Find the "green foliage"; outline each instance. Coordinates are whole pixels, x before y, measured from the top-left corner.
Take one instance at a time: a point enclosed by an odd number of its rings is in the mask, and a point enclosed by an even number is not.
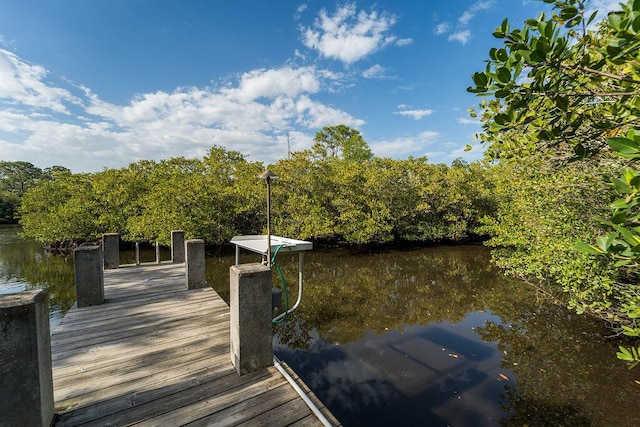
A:
[[[357,245],[382,244],[398,240],[422,241],[463,240],[476,234],[481,218],[495,209],[488,169],[476,163],[468,164],[457,160],[451,167],[429,164],[426,158],[397,160],[373,157],[368,146],[357,131],[342,125],[325,128],[317,134],[315,149],[297,153],[268,167],[281,177],[272,186],[273,233],[297,238],[328,240]],[[262,164],[248,161],[238,152],[213,147],[204,159],[173,158],[159,162],[142,161],[121,169],[108,169],[94,174],[74,175],[64,171],[53,172],[54,181],[42,180],[25,194],[21,210],[23,230],[26,235],[42,242],[97,239],[105,232],[118,232],[125,241],[157,241],[168,246],[171,229],[183,229],[188,237],[204,238],[209,244],[223,244],[238,234],[259,234],[264,232],[266,197],[264,182],[256,178],[264,169]]]
[[[16,216],[16,212],[18,208],[20,200],[17,196],[10,193],[4,191],[0,191],[0,223],[11,223],[17,220]]]
[[[305,239],[331,239],[353,244],[380,244],[398,240],[420,241],[463,240],[475,235],[481,218],[492,213],[495,206],[486,169],[475,162],[470,165],[459,163],[451,167],[429,164],[426,158],[411,158],[400,160],[373,157],[370,161],[356,162],[339,158],[314,159],[312,153],[298,153],[290,159],[280,161],[271,169],[281,177],[273,188],[275,229],[279,233]]]
[[[60,166],[55,166],[41,170],[30,163],[21,161],[15,162],[0,161],[0,223],[7,222],[11,223],[16,222],[21,199],[24,194],[40,180],[53,180],[61,174],[69,173],[69,170]]]
[[[312,149],[313,156],[320,159],[341,158],[348,161],[359,162],[369,160],[373,157],[371,150],[358,131],[345,125],[339,125],[335,126],[327,126],[317,133],[314,139],[315,143]]]
[[[21,198],[24,194],[43,174],[42,170],[27,162],[12,162],[0,161],[0,189],[17,196]]]
[[[617,333],[640,334],[636,313],[640,305],[637,270],[640,248],[640,228],[637,222],[640,178],[633,165],[640,157],[640,138],[636,135],[640,122],[640,18],[640,2],[628,0],[594,27],[596,14],[585,16],[587,0],[544,1],[553,7],[552,12],[526,21],[521,29],[513,29],[507,19],[494,31],[494,36],[503,41],[503,46],[491,49],[485,70],[474,74],[469,92],[492,97],[479,104],[484,125],[480,139],[487,144],[487,158],[500,161],[507,178],[499,185],[504,187],[497,218],[488,220],[485,230],[493,235],[490,242],[497,247],[496,260],[511,273],[544,281],[555,291],[563,290],[570,305],[579,312],[588,311],[607,319]],[[609,213],[608,220],[598,219]]]

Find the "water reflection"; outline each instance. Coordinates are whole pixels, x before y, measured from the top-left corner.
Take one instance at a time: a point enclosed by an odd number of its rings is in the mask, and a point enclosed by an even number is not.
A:
[[[21,238],[19,234],[19,227],[2,225],[0,229],[0,294],[5,294],[37,289],[46,289],[49,296],[51,331],[62,317],[75,302],[76,297],[73,273],[73,257],[69,254],[56,254],[46,253],[40,243]]]
[[[275,349],[278,355],[292,366],[344,425],[545,425],[637,425],[640,408],[635,404],[640,388],[635,382],[639,376],[615,360],[613,348],[602,343],[606,331],[601,323],[573,314],[538,297],[530,287],[520,282],[506,279],[490,266],[488,251],[481,246],[427,248],[371,254],[353,254],[343,250],[324,252],[316,251],[308,256],[305,296],[302,308],[287,322],[276,329]],[[290,263],[287,269],[295,274],[295,265]]]

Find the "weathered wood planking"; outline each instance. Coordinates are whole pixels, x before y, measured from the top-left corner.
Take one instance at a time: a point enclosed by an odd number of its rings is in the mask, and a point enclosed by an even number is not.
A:
[[[184,264],[131,266],[105,272],[105,305],[71,309],[52,334],[52,357],[57,419],[56,426],[87,425],[185,425],[194,426],[217,425],[322,425],[275,367],[239,377],[229,359],[229,307],[211,288],[186,291],[185,286]],[[300,384],[333,423],[339,424],[306,386]],[[298,380],[297,376],[289,369],[289,373]]]

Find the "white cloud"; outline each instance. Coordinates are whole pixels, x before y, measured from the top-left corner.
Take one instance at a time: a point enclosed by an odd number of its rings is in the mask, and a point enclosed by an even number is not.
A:
[[[295,136],[295,150],[307,148],[312,144],[313,135],[323,126],[343,123],[353,127],[364,125],[364,121],[344,111],[324,104],[312,98],[325,84],[336,85],[345,77],[340,74],[312,67],[264,69],[253,70],[238,76],[238,80],[219,87],[191,87],[140,94],[124,105],[105,102],[89,88],[80,86],[72,89],[82,94],[76,98],[67,90],[50,85],[45,79],[46,71],[41,67],[28,64],[17,56],[0,51],[4,60],[0,68],[0,102],[10,106],[0,110],[0,156],[4,160],[28,160],[42,168],[56,164],[68,167],[75,172],[100,170],[104,167],[119,167],[142,159],[157,160],[175,156],[202,157],[213,144],[242,152],[252,160],[272,162],[287,155],[287,145],[281,141],[286,131]],[[75,103],[76,116],[65,109],[65,103]]]
[[[471,31],[468,29],[469,23],[477,14],[479,12],[491,9],[495,5],[495,0],[481,0],[476,2],[459,16],[456,27],[453,33],[448,36],[448,41],[457,41],[464,45],[471,39]],[[452,26],[446,22],[444,22],[437,25],[434,31],[436,35],[441,35],[450,31]]]
[[[447,22],[444,22],[440,23],[435,27],[434,32],[437,35],[441,35],[450,31],[451,27],[451,25]]]
[[[480,119],[474,118],[476,119],[470,118],[458,118],[457,121],[458,123],[466,125],[481,125],[481,123]]]
[[[296,9],[296,13],[294,14],[294,18],[295,20],[299,20],[308,7],[308,4],[304,3],[303,3]]]
[[[358,127],[365,123],[362,119],[357,119],[345,112],[313,101],[309,98],[303,95],[296,103],[295,108],[298,115],[296,122],[301,124],[308,128],[321,128],[325,126],[338,123],[353,127]]]
[[[365,78],[384,78],[385,76],[385,68],[378,64],[376,64],[362,72],[362,76]]]
[[[370,144],[372,150],[376,156],[383,157],[391,157],[398,158],[410,155],[415,155],[420,156],[425,154],[425,149],[436,141],[440,136],[439,132],[430,131],[426,131],[412,137],[405,137],[388,140],[377,141]]]
[[[459,25],[463,26],[467,26],[470,20],[473,19],[478,12],[490,9],[494,5],[495,1],[493,0],[485,0],[483,1],[478,1],[471,6],[470,8],[463,12],[463,13],[458,19]]]
[[[242,75],[240,79],[239,87],[228,92],[242,102],[249,102],[262,97],[269,98],[273,98],[283,94],[291,97],[295,97],[301,93],[315,93],[319,91],[320,87],[320,83],[317,78],[315,69],[311,67],[292,68],[290,67],[284,67],[277,69],[263,69],[253,70]]]
[[[400,47],[406,46],[412,44],[414,40],[411,38],[404,38],[396,40],[395,44]]]
[[[30,64],[20,59],[16,54],[0,48],[0,102],[4,102],[9,104],[48,109],[58,113],[69,113],[65,103],[80,104],[80,100],[64,89],[49,84],[46,80],[48,72],[44,67]]]
[[[424,109],[420,110],[406,110],[395,112],[392,114],[402,115],[411,117],[416,120],[419,120],[424,117],[432,114],[434,110],[428,109]]]
[[[449,41],[457,41],[464,45],[470,40],[471,36],[471,34],[469,30],[465,30],[451,34],[448,38]]]
[[[389,30],[396,22],[396,16],[384,12],[380,13],[376,11],[367,12],[363,10],[357,12],[355,3],[348,3],[336,9],[334,15],[329,15],[326,9],[321,9],[319,17],[315,19],[313,27],[303,28],[303,42],[308,48],[317,50],[323,57],[340,60],[346,64],[351,64],[396,41],[397,37],[387,34]]]

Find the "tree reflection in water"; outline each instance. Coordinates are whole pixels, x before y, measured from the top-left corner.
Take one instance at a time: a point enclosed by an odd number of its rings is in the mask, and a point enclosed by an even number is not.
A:
[[[391,251],[370,254],[352,253],[347,250],[315,251],[306,257],[305,294],[301,308],[286,322],[275,329],[275,352],[293,368],[345,425],[633,425],[640,416],[640,408],[635,404],[640,387],[634,383],[639,375],[615,360],[613,348],[602,337],[607,333],[602,324],[585,316],[578,316],[546,300],[527,284],[504,277],[490,265],[488,251],[479,245]],[[293,257],[284,263],[289,283],[295,283],[297,266]]]

